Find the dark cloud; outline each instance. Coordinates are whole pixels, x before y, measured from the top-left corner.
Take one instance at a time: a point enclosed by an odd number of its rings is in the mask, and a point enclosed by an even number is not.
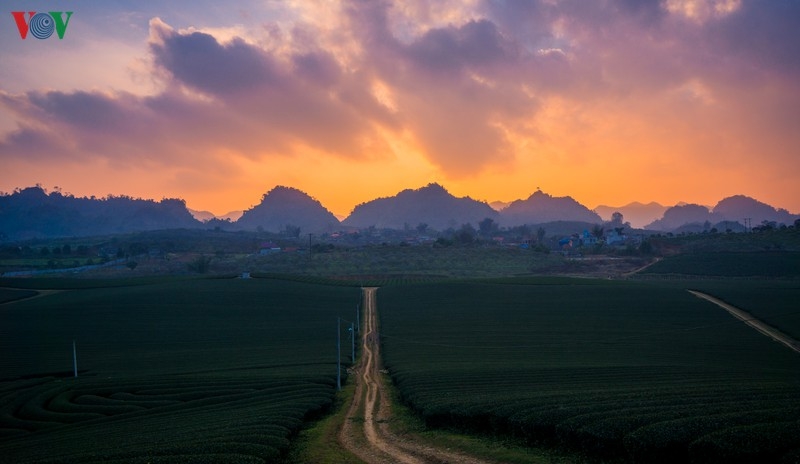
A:
[[[409,59],[424,69],[429,70],[450,72],[468,69],[485,69],[490,68],[494,65],[515,60],[517,55],[515,44],[501,35],[494,23],[484,19],[477,21],[471,21],[459,27],[452,27],[432,29],[408,46],[404,52]]]
[[[339,82],[342,72],[338,64],[329,54],[322,52],[313,52],[295,55],[292,58],[295,73],[299,77],[308,80],[313,84],[322,88],[329,88]]]
[[[65,146],[64,140],[60,140],[52,133],[38,129],[34,127],[23,125],[0,140],[0,155],[9,159],[13,157],[19,158],[23,158],[28,161],[50,161],[55,158],[62,160],[74,160],[77,154],[70,150],[69,145]]]
[[[778,72],[796,77],[800,74],[800,2],[792,0],[775,0],[770,2],[744,1],[741,9],[734,14],[709,24],[708,32],[705,36],[711,46],[715,47],[720,54],[737,58],[739,66],[757,66],[768,72]]]
[[[141,109],[136,98],[123,94],[111,98],[103,94],[80,91],[69,93],[52,91],[47,93],[31,92],[27,94],[28,103],[39,110],[39,114],[45,115],[49,123],[60,123],[88,130],[95,130],[103,132],[112,132],[131,131],[137,118],[137,114]]]
[[[248,44],[238,38],[225,45],[220,44],[214,36],[199,32],[180,34],[160,22],[153,22],[152,29],[154,33],[150,45],[150,50],[156,65],[172,74],[175,79],[192,88],[213,95],[225,95],[252,92],[266,85],[280,87],[284,78],[279,72],[278,67],[263,50]]]

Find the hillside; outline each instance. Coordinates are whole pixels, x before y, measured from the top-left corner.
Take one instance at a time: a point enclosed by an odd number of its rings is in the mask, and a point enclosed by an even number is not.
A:
[[[525,200],[516,200],[500,212],[500,223],[504,226],[513,226],[527,224],[540,224],[559,221],[570,221],[590,223],[602,223],[601,217],[569,196],[565,197],[554,197],[538,190]]]
[[[713,209],[714,215],[720,219],[718,220],[741,221],[748,217],[753,226],[760,224],[764,221],[771,222],[775,222],[779,224],[791,224],[800,217],[800,215],[793,215],[784,209],[777,209],[767,204],[743,195],[736,195],[721,200]]]
[[[674,206],[666,210],[663,217],[645,226],[647,230],[668,231],[672,231],[688,224],[703,224],[706,222],[713,222],[714,217],[710,211],[705,206],[694,204],[680,205]]]
[[[467,197],[458,198],[452,195],[440,185],[434,183],[416,190],[403,190],[393,197],[381,198],[358,205],[342,223],[348,226],[357,227],[370,227],[403,229],[407,226],[414,227],[422,223],[435,230],[442,230],[459,227],[467,222],[476,225],[485,218],[497,219],[498,213],[487,204]]]
[[[98,198],[75,197],[56,191],[48,193],[39,186],[18,190],[9,195],[0,196],[0,236],[8,240],[55,237],[100,235],[127,232],[182,228],[196,228],[202,225],[187,209],[184,201],[179,199],[164,199],[160,201],[136,199],[127,196]]]
[[[252,208],[245,211],[235,223],[235,228],[247,230],[255,230],[259,228],[271,232],[280,232],[290,228],[299,228],[298,233],[314,233],[334,230],[339,224],[339,220],[318,201],[298,189],[282,186],[278,186],[263,195],[261,202]]]

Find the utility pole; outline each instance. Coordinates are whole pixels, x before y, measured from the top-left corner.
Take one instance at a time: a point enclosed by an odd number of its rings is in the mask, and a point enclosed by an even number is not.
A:
[[[74,339],[73,342],[73,363],[74,377],[77,378],[78,376],[77,361],[76,348],[76,344]]]
[[[360,303],[358,303],[356,309],[356,329],[359,334],[360,334]]]
[[[353,365],[355,362],[355,334],[354,323],[351,322],[350,333],[351,331],[351,361]]]

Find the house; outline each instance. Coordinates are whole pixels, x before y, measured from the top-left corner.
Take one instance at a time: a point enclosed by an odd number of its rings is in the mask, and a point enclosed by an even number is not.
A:
[[[259,255],[265,255],[273,253],[281,252],[281,248],[278,245],[271,242],[265,242],[260,245]]]
[[[584,230],[582,236],[582,244],[585,246],[593,246],[598,244],[598,238],[591,234],[588,230]]]
[[[616,230],[609,230],[606,236],[606,243],[609,245],[619,244],[624,243],[627,238],[624,234],[619,232]]]

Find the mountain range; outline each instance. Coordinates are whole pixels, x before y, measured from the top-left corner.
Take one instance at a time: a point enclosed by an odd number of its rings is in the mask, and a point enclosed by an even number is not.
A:
[[[592,211],[569,196],[555,197],[538,190],[528,197],[505,204],[497,203],[490,204],[467,197],[457,198],[440,185],[434,183],[418,189],[406,189],[391,197],[380,198],[357,205],[348,217],[340,221],[318,201],[298,189],[278,186],[264,194],[259,204],[245,211],[236,220],[197,215],[208,219],[202,221],[196,218],[181,199],[146,200],[122,196],[81,198],[55,191],[49,193],[39,186],[17,189],[13,193],[0,195],[0,240],[20,240],[34,238],[99,235],[160,229],[220,227],[229,230],[259,230],[292,234],[329,232],[345,228],[365,228],[369,227],[397,229],[416,228],[423,223],[428,229],[441,231],[470,223],[474,227],[487,218],[504,227],[558,223],[583,228],[609,221],[611,215],[618,212],[633,227],[656,231],[700,231],[715,227],[720,230],[743,231],[745,222],[752,227],[766,222],[791,225],[800,217],[742,195],[725,198],[712,208],[694,204],[681,204],[669,207],[653,203],[648,204],[634,203],[618,208],[600,206]]]
[[[793,215],[786,210],[777,208],[743,195],[735,195],[722,200],[710,209],[702,205],[692,204],[679,205],[667,209],[661,219],[656,220],[645,226],[647,230],[670,231],[681,229],[688,231],[696,231],[697,227],[687,229],[687,225],[701,225],[703,230],[721,223],[727,224],[724,229],[730,228],[728,222],[731,226],[737,223],[744,227],[746,221],[748,227],[772,222],[776,224],[791,224],[798,219],[800,215]]]

